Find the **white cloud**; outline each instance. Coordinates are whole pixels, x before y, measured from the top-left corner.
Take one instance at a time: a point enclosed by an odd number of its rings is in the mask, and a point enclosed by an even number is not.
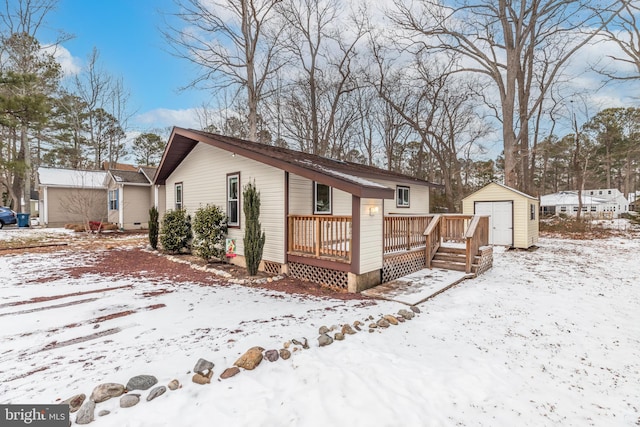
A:
[[[42,48],[47,52],[53,55],[57,62],[61,65],[63,74],[66,77],[75,75],[80,73],[82,69],[82,60],[78,58],[73,56],[66,48],[61,45],[49,45]]]
[[[158,108],[138,115],[133,118],[134,123],[140,128],[144,129],[157,128],[162,128],[176,126],[188,128],[201,128],[198,115],[197,108],[192,108],[179,110],[175,110],[162,108]]]

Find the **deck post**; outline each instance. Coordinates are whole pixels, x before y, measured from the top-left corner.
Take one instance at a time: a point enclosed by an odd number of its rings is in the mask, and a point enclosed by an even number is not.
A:
[[[316,231],[315,242],[315,256],[318,257],[320,256],[321,236],[321,222],[319,217],[316,217],[315,220]]]

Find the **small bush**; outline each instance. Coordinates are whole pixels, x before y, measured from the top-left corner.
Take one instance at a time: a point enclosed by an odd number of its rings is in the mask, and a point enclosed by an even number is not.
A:
[[[214,205],[208,205],[205,207],[199,208],[194,215],[193,229],[194,233],[194,240],[193,247],[197,252],[198,256],[207,261],[213,257],[222,260],[225,258],[225,239],[227,231],[227,216],[220,208]]]
[[[158,243],[159,223],[159,214],[157,209],[154,205],[149,211],[149,242],[152,248],[156,251]]]
[[[168,211],[163,218],[160,241],[164,250],[172,253],[176,253],[189,248],[193,235],[192,236],[191,221],[190,216],[187,215],[185,210],[177,210],[173,211]]]

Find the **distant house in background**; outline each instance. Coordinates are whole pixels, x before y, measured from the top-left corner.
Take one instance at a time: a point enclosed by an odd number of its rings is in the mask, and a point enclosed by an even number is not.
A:
[[[629,203],[622,193],[616,189],[598,189],[594,190],[584,190],[582,193],[582,214],[588,216],[596,218],[617,218],[621,214],[629,211]],[[577,214],[579,207],[577,191],[564,191],[542,196],[540,201],[541,211],[542,215],[555,215],[564,214],[570,216],[574,216]]]
[[[472,215],[489,215],[489,244],[501,245],[511,247],[526,249],[538,243],[539,229],[539,220],[538,216],[539,204],[539,199],[499,183],[491,183],[463,199],[463,214]]]
[[[152,183],[156,168],[142,167],[134,171],[109,169],[107,174],[105,183],[108,193],[108,222],[117,224],[120,229],[133,229],[148,228],[149,209],[155,204],[155,192]]]
[[[137,172],[139,168],[137,166],[129,164],[121,163],[112,163],[105,161],[106,162],[102,162],[102,166],[101,169],[105,171],[107,171],[110,169],[125,171]]]
[[[78,170],[38,167],[39,207],[39,221],[41,225],[48,227],[61,227],[69,223],[82,223],[86,216],[92,220],[107,221],[107,188],[105,184],[107,172],[91,170]]]

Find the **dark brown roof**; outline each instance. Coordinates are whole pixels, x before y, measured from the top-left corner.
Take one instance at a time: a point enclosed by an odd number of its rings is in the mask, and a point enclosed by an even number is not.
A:
[[[151,183],[147,177],[142,173],[138,171],[130,171],[110,169],[108,172],[109,174],[115,182],[123,184],[144,184],[148,185]]]
[[[427,186],[436,186],[429,182],[393,172],[370,166],[355,163],[336,160],[311,154],[220,135],[189,129],[174,127],[159,167],[155,177],[155,184],[164,184],[167,178],[199,142],[214,146],[309,179],[328,185],[361,197],[382,198],[393,199],[395,190],[373,181],[371,179],[387,180],[396,183],[402,183]]]

